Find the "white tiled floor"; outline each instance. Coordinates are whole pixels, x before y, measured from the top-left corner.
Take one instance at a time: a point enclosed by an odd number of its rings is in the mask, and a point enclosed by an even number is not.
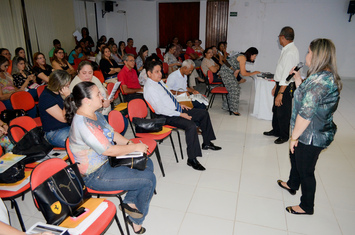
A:
[[[321,153],[316,169],[317,187],[315,206],[315,214],[311,216],[296,216],[287,213],[284,208],[289,205],[295,205],[299,203],[300,191],[294,197],[278,187],[276,183],[277,179],[287,180],[290,167],[288,156],[288,144],[274,145],[274,138],[263,136],[261,132],[271,130],[271,122],[252,117],[254,90],[253,83],[250,79],[242,85],[242,91],[240,105],[241,117],[231,116],[221,109],[221,99],[217,96],[210,113],[217,139],[214,143],[224,148],[220,152],[203,151],[203,157],[198,159],[208,170],[201,172],[195,171],[186,165],[186,151],[184,151],[185,159],[176,164],[170,145],[170,141],[166,141],[160,145],[160,149],[167,177],[162,177],[155,158],[153,157],[157,179],[157,194],[153,198],[150,205],[150,211],[143,225],[147,228],[146,235],[201,235],[252,235],[256,234],[285,235],[307,234],[311,235],[340,234],[355,234],[355,154],[355,80],[344,80],[344,85],[338,110],[335,114],[335,122],[338,126],[338,132],[332,145],[326,150]],[[27,227],[44,218],[35,210],[30,194],[27,194],[24,202],[17,199]],[[11,220],[14,226],[20,228],[14,210],[10,209]],[[113,223],[107,234],[111,235],[118,234],[117,226]],[[131,139],[132,135],[129,131],[125,136]],[[118,204],[118,199],[110,198],[114,203]],[[122,222],[121,213],[119,217]]]

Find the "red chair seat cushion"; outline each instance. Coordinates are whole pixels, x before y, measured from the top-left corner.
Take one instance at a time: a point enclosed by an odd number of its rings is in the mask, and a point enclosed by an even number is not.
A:
[[[228,94],[228,92],[226,88],[224,87],[216,87],[215,89],[214,87],[211,91],[211,93],[214,93],[219,94],[217,93],[222,94]]]

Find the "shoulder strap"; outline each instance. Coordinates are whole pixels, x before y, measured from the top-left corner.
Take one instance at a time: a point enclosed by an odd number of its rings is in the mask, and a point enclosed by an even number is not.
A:
[[[16,125],[11,125],[10,127],[9,125],[8,132],[8,136],[10,140],[14,145],[18,143],[14,140],[14,139],[12,135],[11,129],[12,130],[14,128],[18,128],[22,129],[22,130],[25,134],[29,132],[24,128],[22,126]]]

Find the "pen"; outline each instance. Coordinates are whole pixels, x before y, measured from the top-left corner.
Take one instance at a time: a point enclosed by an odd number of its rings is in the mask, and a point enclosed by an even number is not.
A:
[[[149,147],[147,147],[147,150],[148,154],[151,154],[150,150],[149,152]],[[144,143],[140,140],[139,139],[140,143],[142,143],[142,144]]]

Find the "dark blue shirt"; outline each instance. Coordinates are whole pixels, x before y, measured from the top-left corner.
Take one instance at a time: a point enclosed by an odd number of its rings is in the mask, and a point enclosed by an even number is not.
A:
[[[56,105],[58,105],[62,110],[64,106],[64,102],[60,94],[56,94],[51,91],[47,88],[45,88],[40,97],[39,100],[38,106],[43,129],[46,132],[56,130],[70,126],[66,123],[63,123],[59,121],[48,113],[46,110]]]

